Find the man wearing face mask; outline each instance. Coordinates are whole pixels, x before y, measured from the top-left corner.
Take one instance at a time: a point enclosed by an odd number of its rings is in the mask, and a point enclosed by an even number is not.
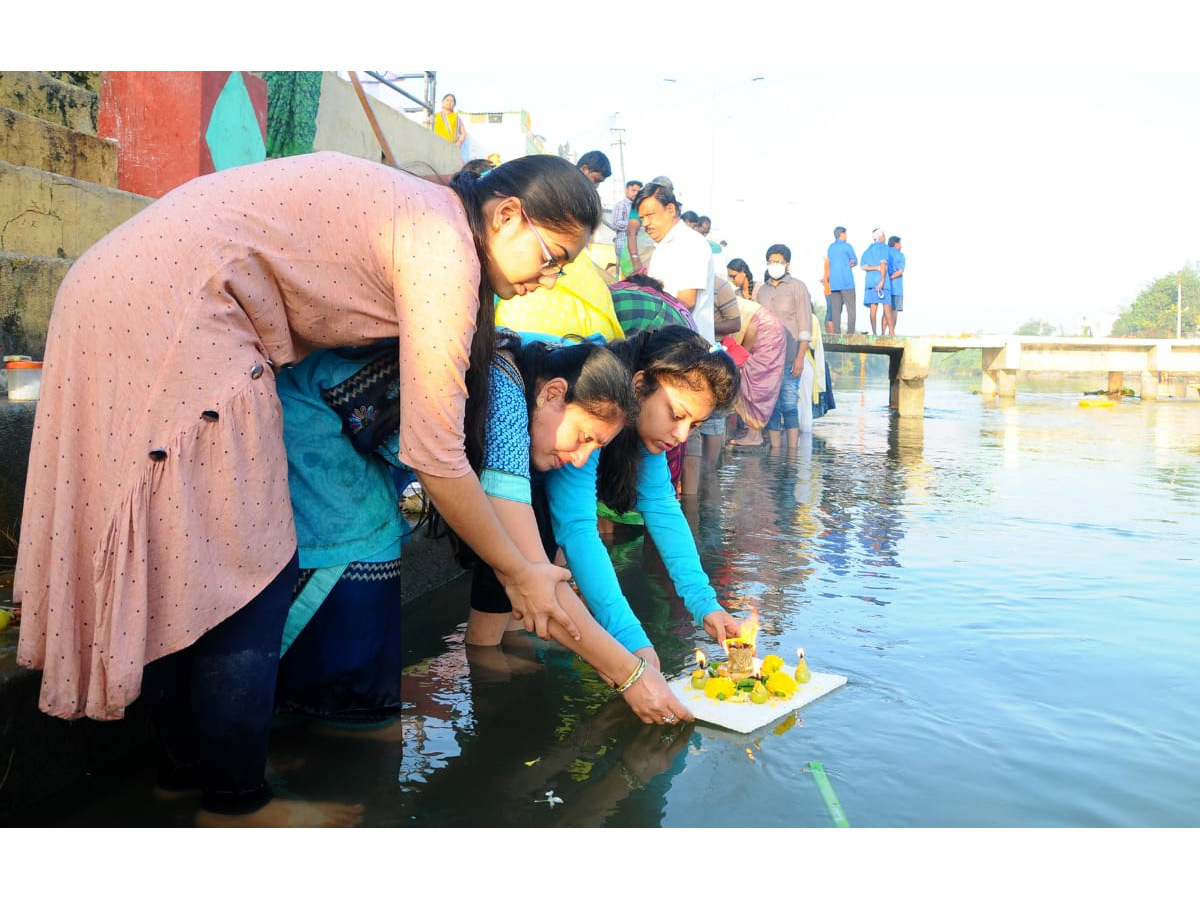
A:
[[[791,254],[787,245],[775,244],[766,253],[767,269],[764,281],[756,296],[757,302],[772,313],[784,324],[787,335],[783,377],[777,402],[765,429],[772,448],[781,446],[781,430],[786,436],[787,448],[798,447],[800,433],[812,431],[812,397],[814,370],[809,351],[812,340],[813,313],[810,293],[805,284],[789,274]]]

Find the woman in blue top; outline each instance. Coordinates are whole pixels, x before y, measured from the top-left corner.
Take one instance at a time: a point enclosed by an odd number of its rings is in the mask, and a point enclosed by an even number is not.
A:
[[[484,436],[480,479],[498,517],[529,561],[546,561],[555,544],[533,510],[540,494],[534,487],[542,474],[584,467],[595,452],[620,435],[634,406],[628,371],[607,347],[587,343],[565,346],[535,342],[521,346],[515,335],[501,333],[497,345]],[[561,584],[557,600],[579,628],[581,639],[573,641],[566,629],[552,620],[549,624],[551,636],[595,667],[601,676],[620,691],[634,712],[646,723],[669,724],[694,718],[669,688],[659,670],[621,645],[590,615],[574,590]],[[472,607],[465,638],[469,646],[494,646],[515,618],[507,611],[486,612]],[[492,574],[491,568],[475,566],[475,579]],[[468,456],[473,441],[468,436]]]
[[[619,512],[637,509],[666,566],[676,590],[696,622],[717,642],[738,635],[738,622],[721,607],[701,563],[695,541],[670,480],[665,451],[686,441],[689,433],[711,415],[729,408],[737,394],[739,375],[730,355],[686,328],[676,326],[640,333],[627,340],[608,345],[630,371],[638,410],[636,422],[583,468],[549,472],[546,486],[555,538],[595,619],[626,648],[659,669],[659,660],[645,631],[622,592],[606,548],[599,534],[595,512],[597,498]]]
[[[628,426],[609,446],[580,466],[560,467],[546,473],[543,480],[552,532],[547,538],[548,546],[562,546],[576,582],[596,621],[628,651],[645,660],[655,671],[661,667],[656,652],[622,592],[610,558],[597,527],[597,499],[621,513],[637,508],[667,567],[675,587],[695,621],[717,641],[738,635],[738,623],[721,607],[701,565],[695,542],[671,482],[664,452],[685,442],[690,432],[717,410],[729,408],[738,390],[738,370],[729,355],[685,327],[673,326],[656,331],[645,331],[607,346],[622,360],[632,384],[637,407],[636,425]],[[476,567],[471,599],[473,616],[482,611],[506,618],[509,607],[502,590],[484,567]],[[498,642],[501,631],[468,633],[468,643]]]

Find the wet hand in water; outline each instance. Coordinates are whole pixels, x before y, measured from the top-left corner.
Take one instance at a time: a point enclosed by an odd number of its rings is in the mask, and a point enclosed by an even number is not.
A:
[[[693,721],[694,717],[671,690],[662,674],[658,669],[647,664],[645,671],[638,681],[622,695],[633,711],[644,723],[658,725],[674,725],[680,722]]]
[[[581,636],[578,628],[556,599],[557,584],[571,580],[571,572],[547,562],[530,564],[518,575],[505,583],[505,589],[513,608],[514,617],[522,622],[527,631],[535,631],[542,639],[552,639],[547,626],[552,618],[568,631],[575,640],[579,640]]]

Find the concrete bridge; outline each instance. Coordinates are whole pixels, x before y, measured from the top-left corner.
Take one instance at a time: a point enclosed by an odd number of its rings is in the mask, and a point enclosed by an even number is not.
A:
[[[905,417],[924,417],[924,391],[933,353],[977,349],[982,350],[981,393],[985,396],[1015,397],[1018,371],[1086,372],[1107,373],[1109,392],[1120,392],[1125,374],[1135,374],[1140,382],[1140,395],[1144,401],[1179,395],[1170,392],[1171,386],[1162,383],[1162,376],[1178,374],[1193,375],[1200,381],[1200,340],[1168,340],[1129,338],[1056,338],[1021,336],[916,336],[884,337],[844,334],[823,336],[826,352],[882,354],[889,357],[890,405]]]

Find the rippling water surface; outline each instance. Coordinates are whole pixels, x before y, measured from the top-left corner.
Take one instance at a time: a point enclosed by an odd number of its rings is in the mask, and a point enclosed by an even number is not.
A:
[[[641,725],[587,667],[559,647],[532,640],[496,658],[467,658],[461,637],[467,599],[461,582],[406,613],[407,688],[402,740],[347,742],[281,728],[272,750],[272,775],[281,792],[366,803],[368,826],[833,826],[809,764],[820,761],[851,826],[1197,826],[1200,822],[1197,560],[1200,543],[1200,403],[1125,401],[1109,409],[1081,409],[1079,382],[1022,384],[1015,404],[985,402],[962,383],[930,381],[925,420],[900,420],[886,410],[886,385],[838,391],[838,409],[816,423],[812,445],[792,457],[740,450],[698,501],[687,505],[707,568],[728,607],[760,616],[759,654],[805,647],[812,669],[846,674],[848,685],[749,737],[701,724],[670,730]],[[624,531],[612,541],[623,583],[671,675],[688,669],[694,646],[711,646],[675,598],[661,562],[639,533]]]
[[[817,422],[812,445],[793,458],[741,451],[690,511],[707,568],[730,607],[759,611],[761,652],[805,647],[812,669],[848,675],[847,686],[801,710],[801,718],[745,736],[700,724],[665,742],[663,730],[640,725],[564,652],[541,645],[532,651],[544,668],[490,684],[470,677],[460,642],[461,597],[416,612],[411,635],[412,705],[392,824],[728,826],[732,809],[752,810],[751,825],[828,826],[834,822],[808,766],[821,761],[850,824],[857,826],[1194,826],[1200,823],[1200,691],[1197,687],[1197,558],[1200,553],[1200,405],[1127,401],[1111,408],[1081,409],[1078,383],[1024,385],[1015,404],[985,403],[964,384],[930,381],[924,421],[902,420],[888,414],[883,386],[839,394],[839,409]],[[652,548],[636,536],[614,545],[625,585],[671,673],[686,670],[693,647],[708,640],[689,623]],[[538,803],[551,789],[562,805]]]

